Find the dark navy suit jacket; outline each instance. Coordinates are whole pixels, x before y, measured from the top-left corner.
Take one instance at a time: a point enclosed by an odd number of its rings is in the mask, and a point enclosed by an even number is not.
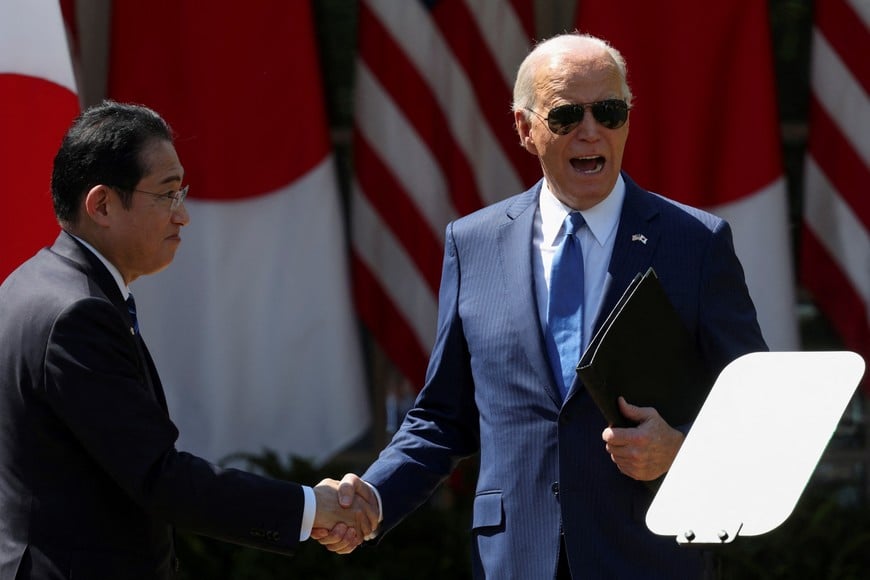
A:
[[[99,259],[64,231],[50,249],[44,249],[9,276],[0,288],[0,580],[111,579],[163,579],[172,577],[175,562],[172,526],[177,526],[225,540],[288,554],[297,545],[304,502],[301,486],[222,468],[174,448],[178,432],[169,417],[161,383],[143,341],[130,330],[132,323],[116,283]]]
[[[474,577],[521,580],[554,578],[562,529],[574,578],[595,579],[687,579],[701,576],[701,553],[677,547],[674,538],[654,536],[643,523],[652,495],[648,487],[621,474],[605,450],[601,435],[607,424],[578,381],[562,402],[548,361],[534,290],[532,234],[541,183],[528,191],[453,222],[447,228],[436,340],[423,389],[394,439],[362,477],[378,488],[383,500],[382,534],[387,532],[424,501],[462,458],[480,452],[480,466],[472,522]],[[627,188],[609,271],[613,279],[598,318],[601,322],[634,276],[652,266],[698,346],[710,374],[714,377],[728,362],[747,352],[767,350],[733,245],[729,226],[721,219],[645,191],[624,175]],[[647,244],[632,240],[633,234],[644,234]]]

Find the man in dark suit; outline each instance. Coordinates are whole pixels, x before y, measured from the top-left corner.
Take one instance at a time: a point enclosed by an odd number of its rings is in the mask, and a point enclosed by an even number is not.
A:
[[[139,276],[156,272],[170,264],[179,245],[181,228],[190,221],[184,205],[183,169],[174,148],[170,129],[156,113],[144,107],[107,102],[83,112],[67,133],[54,162],[51,187],[56,215],[63,230],[52,247],[42,250],[12,273],[0,287],[0,579],[168,579],[175,575],[174,526],[228,541],[289,555],[313,526],[331,528],[340,520],[348,534],[341,539],[349,544],[376,525],[375,512],[359,502],[349,509],[338,507],[335,480],[325,480],[313,488],[216,466],[173,447],[179,433],[170,419],[159,377],[140,334],[129,286]]]
[[[726,222],[642,189],[621,171],[632,97],[622,56],[602,39],[570,33],[539,44],[520,66],[514,92],[514,116],[522,147],[539,158],[544,178],[528,191],[453,222],[447,227],[436,339],[423,389],[393,440],[361,478],[378,490],[383,513],[377,535],[386,534],[431,494],[461,459],[479,452],[480,469],[472,512],[473,570],[475,578],[518,579],[685,579],[702,577],[705,566],[701,551],[680,549],[673,538],[653,536],[643,522],[652,494],[647,483],[668,471],[689,425],[668,425],[653,407],[640,408],[620,399],[621,413],[638,424],[632,428],[610,428],[573,371],[586,344],[634,276],[652,266],[697,346],[710,378],[739,355],[766,349]],[[568,244],[577,244],[583,273],[567,294],[582,298],[573,307],[579,314],[572,332],[559,335],[565,324],[554,305],[555,263],[564,264]],[[335,538],[316,531],[319,541],[330,546]],[[674,110],[646,112],[679,116],[677,102]],[[342,482],[349,487],[360,480],[349,474]],[[577,339],[573,347],[564,347],[564,337]],[[575,240],[565,233],[572,222]]]

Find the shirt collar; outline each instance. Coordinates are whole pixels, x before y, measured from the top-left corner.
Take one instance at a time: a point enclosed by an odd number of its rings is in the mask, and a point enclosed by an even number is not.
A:
[[[625,195],[626,186],[623,178],[620,173],[613,188],[606,198],[591,208],[581,212],[592,235],[599,245],[603,246],[611,235],[615,232]],[[550,245],[554,245],[562,229],[562,225],[567,214],[574,210],[558,200],[549,188],[545,178],[541,188],[539,204],[542,221],[543,241]]]
[[[71,235],[81,243],[97,257],[109,271],[118,286],[124,300],[126,300],[130,294],[129,287],[125,284],[122,276],[119,270],[88,242],[72,234]]]

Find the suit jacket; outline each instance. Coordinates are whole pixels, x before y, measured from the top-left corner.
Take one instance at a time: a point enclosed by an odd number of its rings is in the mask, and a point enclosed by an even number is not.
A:
[[[534,289],[532,243],[533,225],[541,183],[529,190],[448,225],[439,303],[437,334],[424,387],[395,437],[362,477],[377,487],[383,499],[382,535],[422,503],[463,457],[479,452],[480,465],[472,520],[473,564],[475,578],[521,579],[554,577],[562,531],[571,568],[577,578],[664,579],[700,577],[701,552],[679,548],[673,538],[655,536],[645,527],[644,518],[653,494],[648,487],[621,474],[606,452],[601,437],[606,421],[577,380],[563,403],[549,365]],[[636,274],[653,265],[666,291],[697,344],[711,376],[744,352],[766,350],[726,221],[646,191],[625,176],[627,189],[609,269],[613,279],[597,322],[601,322]],[[636,232],[646,236],[647,244],[631,241]]]
[[[131,332],[132,323],[117,284],[98,258],[64,231],[51,248],[43,249],[9,276],[0,288],[0,579],[170,579],[176,564],[173,546],[173,525],[232,542],[289,554],[298,542],[304,500],[301,486],[222,468],[174,448],[178,433],[169,416],[160,380],[143,341]]]

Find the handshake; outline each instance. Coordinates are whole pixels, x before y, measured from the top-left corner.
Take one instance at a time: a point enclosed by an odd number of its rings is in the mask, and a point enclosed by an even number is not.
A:
[[[371,538],[379,523],[380,517],[379,504],[374,489],[354,474],[346,474],[340,482],[329,478],[323,480],[313,488],[316,499],[316,513],[310,537],[331,551],[340,554],[347,554],[351,552],[365,540]]]

